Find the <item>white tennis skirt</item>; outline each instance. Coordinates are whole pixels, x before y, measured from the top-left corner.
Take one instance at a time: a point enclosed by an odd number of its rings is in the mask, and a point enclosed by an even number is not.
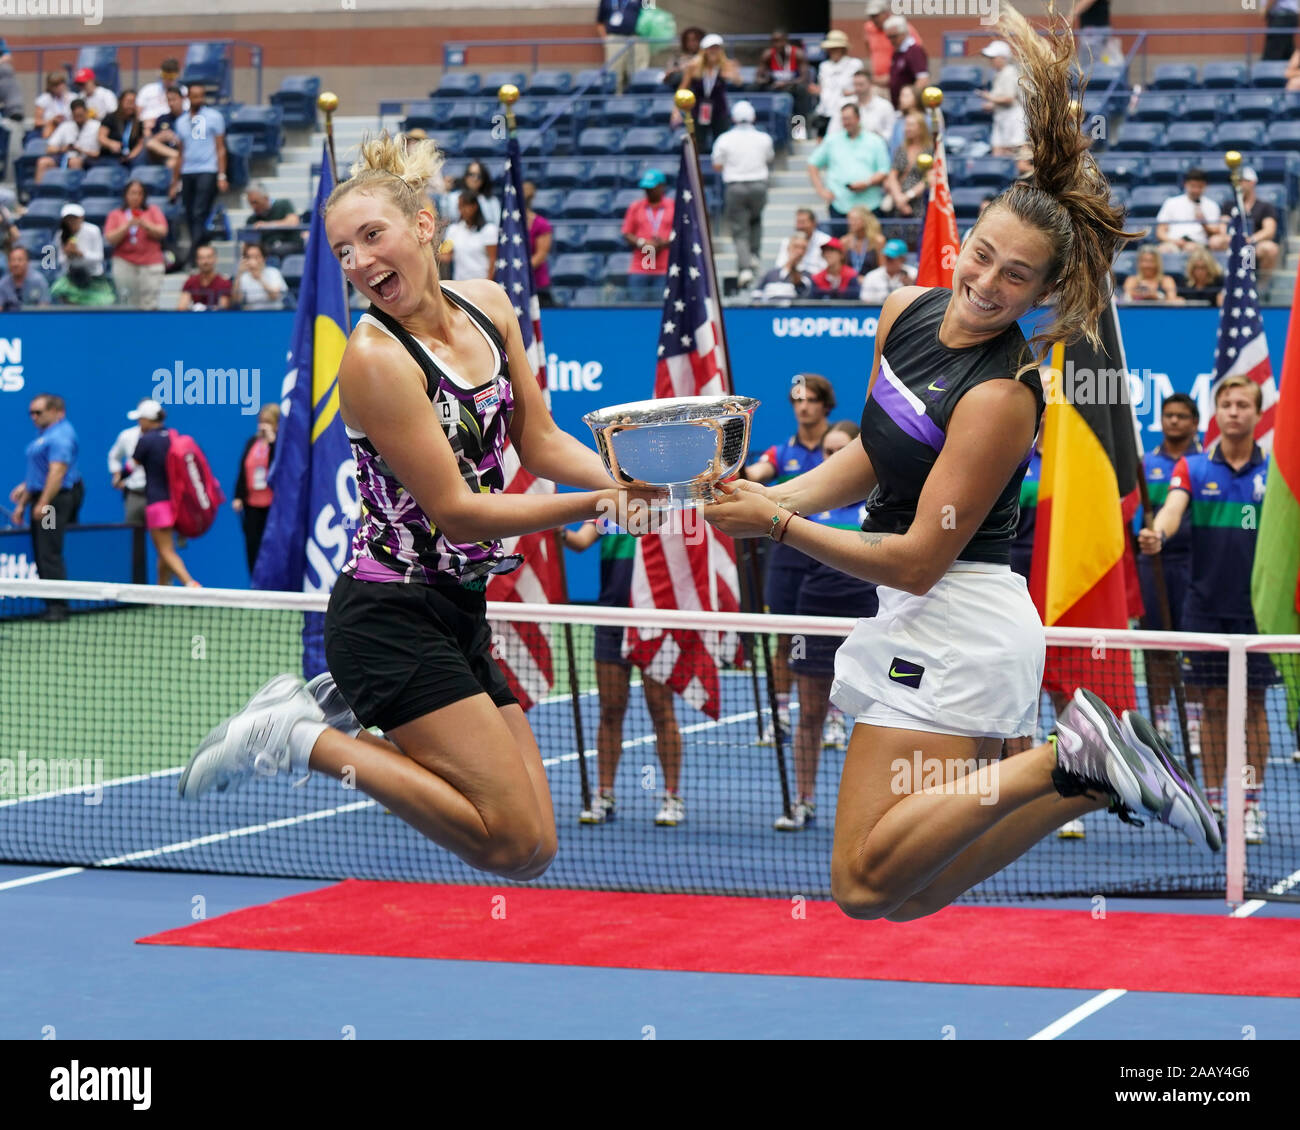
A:
[[[921,597],[883,586],[878,587],[879,611],[875,618],[861,620],[836,655],[831,701],[855,721],[878,726],[974,737],[1010,738],[1035,733],[1045,656],[1044,630],[1023,578],[1005,565],[957,562],[931,590]]]

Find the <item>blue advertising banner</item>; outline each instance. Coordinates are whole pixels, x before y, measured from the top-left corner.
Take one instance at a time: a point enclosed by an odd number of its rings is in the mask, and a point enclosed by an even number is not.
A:
[[[165,405],[169,421],[201,443],[228,497],[233,497],[239,458],[262,403],[281,400],[294,322],[293,313],[157,313],[96,311],[92,312],[6,314],[0,322],[0,432],[11,486],[22,476],[22,451],[34,435],[26,410],[32,395],[47,391],[63,395],[80,440],[80,460],[87,486],[81,520],[88,523],[122,521],[123,498],[111,487],[106,454],[137,400],[150,395]],[[874,348],[877,310],[867,307],[845,313],[823,307],[731,309],[725,314],[737,391],[764,401],[756,416],[752,442],[755,453],[788,436],[794,423],[786,402],[791,377],[802,372],[819,372],[833,382],[839,402],[834,419],[858,419]],[[552,406],[558,425],[588,443],[592,441],[581,415],[596,408],[652,396],[660,315],[657,308],[598,310],[545,310],[543,316]],[[1120,320],[1126,346],[1130,388],[1149,447],[1158,441],[1160,400],[1174,391],[1188,392],[1200,403],[1202,424],[1211,412],[1209,393],[1218,324],[1218,310],[1121,308]],[[206,586],[248,587],[240,518],[228,506],[211,530],[184,550],[188,569]],[[598,588],[595,556],[569,554],[569,585],[573,600],[593,600]],[[1275,372],[1280,372],[1289,310],[1271,307],[1263,312]]]

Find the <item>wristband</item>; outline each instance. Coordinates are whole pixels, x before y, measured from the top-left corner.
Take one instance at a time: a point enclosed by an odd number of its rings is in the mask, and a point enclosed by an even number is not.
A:
[[[781,509],[778,505],[778,511],[772,515],[770,519],[771,524],[768,533],[770,540],[777,540],[775,535],[778,528],[781,524]]]
[[[799,511],[791,510],[787,516],[779,531],[779,536],[775,536],[774,539],[779,544],[783,542],[787,530],[790,522],[794,516],[798,516]]]

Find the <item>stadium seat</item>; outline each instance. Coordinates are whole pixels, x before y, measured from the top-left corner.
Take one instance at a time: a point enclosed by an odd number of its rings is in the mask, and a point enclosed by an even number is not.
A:
[[[629,95],[639,95],[662,94],[667,90],[664,71],[660,68],[643,68],[635,72],[631,77],[625,89],[625,93]]]
[[[419,128],[431,133],[446,127],[455,104],[447,101],[414,101],[407,104],[405,116],[401,119],[400,128],[404,132]]]
[[[973,187],[984,186],[1000,189],[1010,184],[1016,178],[1015,163],[1012,158],[996,157],[983,157],[967,159],[965,166],[964,183]]]
[[[210,96],[211,103],[221,103],[229,100],[231,93],[231,76],[228,59],[216,58],[193,63],[186,62],[180,80],[183,85],[188,86],[196,83],[204,85]]]
[[[1153,156],[1146,161],[1144,175],[1133,178],[1134,184],[1138,181],[1149,184],[1158,184],[1166,187],[1170,195],[1177,194],[1181,186],[1183,173],[1200,158],[1158,155]]]
[[[51,248],[55,244],[58,231],[57,227],[39,227],[23,228],[20,223],[19,244],[28,250],[30,259],[39,260],[47,248]]]
[[[980,204],[988,194],[987,189],[982,187],[960,187],[951,189],[951,194],[955,213],[960,223],[973,220],[978,216]]]
[[[1153,221],[1161,207],[1171,194],[1169,187],[1156,185],[1141,185],[1133,188],[1129,194],[1126,206],[1131,217],[1136,220],[1147,222]]]
[[[606,159],[589,163],[587,176],[585,182],[581,187],[602,188],[620,188],[628,182],[629,169],[634,168],[636,163],[626,160]]]
[[[453,130],[463,130],[486,129],[491,127],[493,114],[498,104],[488,102],[484,100],[464,99],[449,100],[440,100],[442,109],[433,113],[441,116],[440,127]]]
[[[475,129],[470,131],[464,136],[459,150],[464,156],[472,158],[481,158],[499,155],[505,144],[504,139],[499,139],[491,129]]]
[[[621,152],[623,130],[601,127],[592,127],[581,131],[577,140],[577,152],[586,155],[611,155]]]
[[[607,284],[622,288],[627,287],[630,261],[630,250],[611,254],[605,258],[601,270],[600,278]]]
[[[585,92],[590,95],[599,94],[613,95],[617,90],[617,76],[611,71],[602,69],[598,70],[591,69],[579,72],[575,77],[574,82],[575,89],[585,88]]]
[[[551,190],[539,188],[536,192],[532,203],[534,212],[545,216],[553,222],[560,214],[563,207],[564,194],[557,190]]]
[[[1118,282],[1122,283],[1124,279],[1133,274],[1136,269],[1137,249],[1128,249],[1120,252],[1116,257],[1113,266],[1113,271]]]
[[[1163,144],[1162,148],[1169,150],[1193,150],[1202,148],[1208,140],[1206,123],[1197,122],[1176,122],[1164,128]]]
[[[42,138],[33,138],[25,143],[22,153],[14,161],[15,180],[21,196],[29,189],[34,178],[35,169],[40,157],[46,155],[47,149],[47,142]]]
[[[94,198],[83,202],[82,206],[85,212],[85,222],[93,224],[102,229],[109,214],[121,205],[120,199]]]
[[[429,92],[432,98],[472,98],[479,94],[482,84],[480,76],[474,73],[458,71],[448,71],[442,75],[437,90]]]
[[[527,88],[527,94],[531,97],[564,95],[573,89],[573,76],[569,71],[537,71],[528,79]]]
[[[627,250],[627,245],[623,236],[621,218],[615,220],[586,224],[584,238],[584,246],[586,250],[599,254],[607,254],[620,250]]]
[[[536,176],[531,178],[541,187],[560,189],[568,189],[578,187],[599,187],[591,183],[591,163],[584,160],[572,159],[557,159],[546,163]]]
[[[529,97],[518,100],[514,107],[517,126],[522,129],[537,129],[552,118],[554,114],[565,106],[565,100],[558,98],[537,98]],[[552,125],[563,125],[571,117],[571,113],[560,115]],[[499,104],[493,108],[492,117],[501,112]]]
[[[1232,96],[1228,113],[1235,121],[1256,120],[1267,121],[1278,113],[1278,99],[1275,92],[1259,91],[1241,91]]]
[[[590,285],[600,278],[601,262],[599,258],[591,253],[561,255],[553,259],[550,270],[551,282],[556,285],[578,287]]]
[[[1267,145],[1257,145],[1251,146],[1239,145],[1235,148],[1267,148],[1276,150],[1295,151],[1300,151],[1300,122],[1288,121],[1278,121],[1268,127],[1267,138]]]
[[[1176,284],[1181,285],[1186,275],[1187,255],[1181,252],[1162,253],[1161,259],[1164,272],[1174,277]]]
[[[169,170],[162,166],[137,166],[131,170],[129,179],[137,179],[144,185],[147,196],[160,195],[167,195],[172,178]]]
[[[1129,195],[1129,189],[1123,186],[1112,185],[1110,196],[1110,202],[1113,207],[1127,210]]]
[[[1118,138],[1111,142],[1109,149],[1130,152],[1147,152],[1158,148],[1164,140],[1165,128],[1159,124],[1137,122],[1139,123],[1127,123],[1121,128]]]
[[[522,91],[527,83],[527,75],[521,72],[503,72],[486,73],[482,78],[479,90],[480,95],[496,99],[500,88],[505,85],[513,85]]]
[[[1285,216],[1289,210],[1288,193],[1285,185],[1265,185],[1261,184],[1256,186],[1256,193],[1259,199],[1274,206],[1283,218],[1281,226],[1285,226]]]
[[[665,154],[672,148],[672,135],[669,129],[661,127],[638,127],[627,130],[622,143],[622,152],[629,155],[644,154]]]
[[[301,254],[292,254],[284,257],[279,269],[288,287],[296,292],[300,287],[304,270],[305,256]]]
[[[616,214],[612,211],[614,196],[609,190],[596,190],[586,189],[569,192],[564,200],[562,216],[566,219],[587,219],[608,220]]]
[[[1238,89],[1247,86],[1247,68],[1244,63],[1233,62],[1213,61],[1203,64],[1200,79],[1201,86],[1206,89]]]
[[[1181,123],[1198,122],[1215,122],[1227,116],[1231,107],[1230,95],[1220,92],[1191,92],[1181,97],[1181,107],[1176,117]]]
[[[79,199],[84,172],[80,170],[54,168],[47,170],[40,184],[33,186],[32,193],[34,198],[52,197],[64,201]]]
[[[572,254],[581,253],[585,246],[585,234],[587,225],[580,222],[552,221],[553,233],[552,258],[564,254]]]
[[[1127,120],[1131,122],[1148,122],[1167,123],[1177,118],[1182,100],[1181,96],[1175,94],[1147,91],[1138,98],[1136,106],[1128,111]]]
[[[1157,66],[1149,88],[1156,90],[1186,90],[1195,89],[1198,85],[1198,77],[1196,68],[1193,64],[1165,63]]]
[[[570,306],[590,306],[595,307],[607,305],[604,289],[599,287],[585,286],[574,290],[570,298]]]
[[[1144,179],[1146,175],[1146,164],[1142,159],[1132,157],[1127,154],[1106,153],[1097,156],[1096,160],[1100,169],[1113,186],[1122,186],[1126,188]]]
[[[629,272],[625,281],[626,300],[639,303],[658,303],[662,301],[665,287],[665,277],[661,275],[642,274]],[[607,270],[607,280],[612,282],[615,257],[611,257]]]
[[[626,188],[615,193],[611,207],[607,215],[600,218],[616,218],[621,221],[630,206],[637,201],[645,199],[645,191],[638,188]]]
[[[627,96],[606,99],[595,104],[589,119],[593,126],[643,126],[649,122],[652,104],[647,98]]]
[[[547,157],[560,152],[558,134],[554,128],[543,131],[536,129],[520,129],[517,134],[518,144],[523,155],[534,157]],[[501,146],[496,152],[500,152]]]
[[[953,126],[948,129],[945,135],[948,141],[960,141],[962,145],[977,143],[987,144],[990,140],[991,130],[989,126],[980,124],[974,125]],[[957,146],[953,146],[954,157],[958,151]]]
[[[226,119],[227,138],[244,135],[251,138],[253,143],[251,154],[256,157],[278,157],[284,142],[281,111],[278,107],[245,105]]]
[[[117,46],[94,45],[80,47],[76,61],[71,68],[73,72],[85,68],[89,68],[94,71],[97,85],[114,92],[121,90]]]
[[[987,80],[983,70],[978,65],[956,64],[948,64],[941,68],[938,84],[946,94],[962,91],[976,91],[987,85]],[[944,108],[947,109],[946,98]]]
[[[227,156],[227,175],[230,187],[234,189],[243,189],[251,181],[251,161],[253,154],[253,139],[247,135],[227,136],[226,142]]]
[[[660,158],[648,159],[626,160],[618,163],[621,170],[622,176],[616,187],[621,188],[639,188],[639,182],[646,173],[652,171],[661,171],[671,180],[673,176],[670,163]]]
[[[65,202],[62,198],[45,197],[33,199],[25,213],[16,220],[17,227],[22,230],[58,227],[60,220],[60,212]]]
[[[1212,144],[1215,148],[1232,149],[1246,151],[1265,148],[1266,129],[1264,123],[1256,122],[1239,122],[1224,121],[1217,127]],[[1272,148],[1290,148],[1294,146],[1274,145],[1270,144]],[[1220,156],[1214,163],[1222,168],[1222,160]],[[1276,123],[1280,126],[1288,126],[1292,123]]]
[[[1284,88],[1286,84],[1286,72],[1288,64],[1288,60],[1259,60],[1252,65],[1250,72],[1250,86],[1257,88]]]
[[[322,83],[318,76],[302,75],[290,75],[283,79],[279,90],[270,95],[270,105],[280,107],[283,125],[288,128],[303,129],[315,129],[317,124],[317,101]]]

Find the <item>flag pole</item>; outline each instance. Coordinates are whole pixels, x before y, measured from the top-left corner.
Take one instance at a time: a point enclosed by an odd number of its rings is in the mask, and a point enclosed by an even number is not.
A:
[[[338,185],[338,170],[335,149],[333,122],[333,116],[339,106],[339,98],[332,92],[322,92],[318,98],[318,106],[325,113],[327,143],[330,159],[332,176],[335,184]]]
[[[772,660],[766,634],[761,632],[757,635],[768,691],[769,707],[781,789],[784,816],[793,816]],[[721,304],[721,290],[718,285],[713,250],[713,240],[707,204],[702,198],[700,210],[704,221],[708,253],[704,259],[711,291],[718,303],[717,316],[718,346],[723,358],[726,392],[734,392],[733,374]],[[693,112],[696,100],[694,93],[688,89],[681,89],[674,96],[674,102],[683,119],[687,135],[687,143],[696,172],[696,181],[703,193],[703,181],[696,138],[696,125]],[[750,539],[740,539],[741,553],[746,563],[746,569],[740,571],[742,579],[742,595],[748,594],[749,613],[757,612],[757,580],[759,576],[755,548]],[[757,671],[751,657],[750,664],[754,686],[756,716],[761,738],[761,723],[762,713],[757,684]]]
[[[592,802],[591,788],[586,757],[585,737],[581,712],[581,687],[576,665],[576,654],[572,625],[566,622],[563,627],[581,792],[583,811],[590,810]],[[517,120],[513,107],[521,95],[515,84],[503,84],[498,91],[498,101],[504,107],[508,138],[517,140]],[[562,603],[569,604],[566,566],[560,532],[557,528],[550,533],[550,544],[556,556]],[[532,248],[530,235],[524,226],[525,253],[531,265]]]

